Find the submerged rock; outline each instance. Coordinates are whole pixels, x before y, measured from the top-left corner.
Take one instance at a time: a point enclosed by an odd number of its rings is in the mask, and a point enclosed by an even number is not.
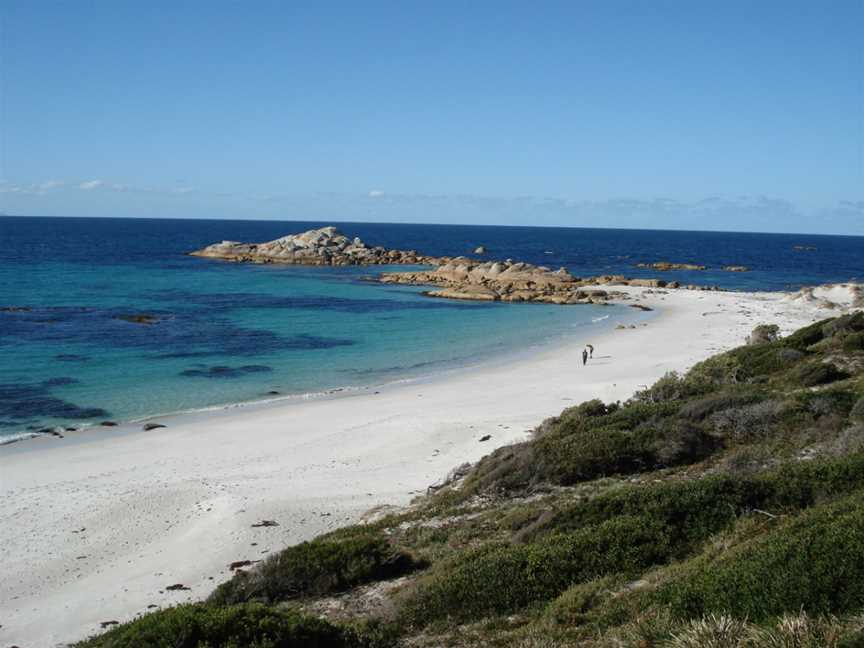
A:
[[[238,378],[247,374],[272,372],[272,367],[265,365],[245,365],[237,367],[218,365],[200,369],[189,369],[182,371],[179,375],[186,377],[198,377],[224,379],[229,379]]]
[[[706,266],[697,264],[685,263],[674,263],[666,261],[660,261],[662,262],[646,263],[637,263],[635,267],[642,268],[646,268],[661,271],[685,270],[690,271],[702,271],[706,269]]]
[[[116,316],[116,319],[132,323],[147,325],[153,324],[159,321],[158,316],[147,314],[122,314]]]

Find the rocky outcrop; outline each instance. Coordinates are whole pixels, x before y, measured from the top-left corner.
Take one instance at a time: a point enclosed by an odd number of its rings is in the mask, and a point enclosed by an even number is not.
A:
[[[196,256],[242,262],[327,266],[406,264],[437,265],[443,258],[424,256],[412,250],[389,250],[381,246],[371,247],[358,238],[350,239],[331,226],[286,236],[266,243],[244,243],[229,241],[213,244],[190,254]]]
[[[721,269],[728,272],[747,272],[750,270],[747,266],[733,265],[727,265]]]
[[[620,294],[597,288],[595,281],[588,282],[574,277],[564,268],[554,271],[547,267],[512,261],[479,263],[463,258],[457,258],[430,271],[385,273],[378,279],[383,283],[438,286],[440,288],[428,292],[428,296],[457,299],[516,302],[532,302],[556,304],[604,303],[609,299]]]

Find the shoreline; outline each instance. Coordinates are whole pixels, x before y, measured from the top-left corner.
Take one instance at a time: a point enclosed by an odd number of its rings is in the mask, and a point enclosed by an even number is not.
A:
[[[111,418],[117,425],[105,426],[98,423],[79,424],[75,430],[65,430],[65,426],[75,426],[74,420],[47,426],[61,433],[66,444],[88,441],[101,433],[107,438],[140,432],[153,434],[141,428],[147,423],[180,424],[225,411],[240,409],[251,412],[269,407],[286,407],[297,404],[344,398],[389,390],[401,384],[421,384],[440,381],[463,372],[489,370],[511,363],[525,361],[531,353],[543,353],[558,344],[568,344],[574,336],[601,328],[597,335],[605,334],[612,323],[600,324],[614,315],[608,314],[587,323],[578,324],[522,349],[506,349],[500,354],[487,352],[455,360],[440,361],[437,368],[429,373],[409,374],[379,383],[344,385],[326,389],[266,396],[249,400],[228,402],[181,410],[150,414],[129,419]],[[19,451],[39,450],[41,443],[60,442],[53,433],[23,430],[6,437],[0,435],[0,454]],[[620,308],[616,322],[630,324],[652,319],[657,316],[657,312],[645,313],[635,308],[625,311],[632,304],[610,303],[602,307],[613,306]],[[523,308],[533,306],[527,303],[514,307]]]
[[[38,438],[4,447],[0,462],[5,502],[0,539],[12,560],[0,589],[3,623],[0,640],[30,646],[48,646],[98,633],[101,622],[127,620],[158,607],[202,598],[229,576],[230,561],[263,559],[268,553],[355,521],[375,506],[403,506],[460,463],[475,461],[495,448],[522,439],[544,419],[586,399],[621,400],[672,370],[682,371],[712,354],[738,346],[758,323],[777,323],[783,333],[835,314],[815,304],[791,301],[786,294],[671,290],[667,292],[625,287],[621,291],[641,296],[640,303],[656,309],[645,326],[620,330],[612,328],[588,339],[543,347],[533,357],[500,366],[472,368],[423,383],[403,383],[386,390],[284,404],[232,407],[147,432],[125,433],[114,427],[84,435],[99,443],[51,441],[37,452],[6,450],[25,444],[41,445]],[[595,358],[582,368],[581,349],[587,341],[595,345]],[[276,520],[278,527],[252,527],[263,520]],[[171,584],[184,584],[189,590],[167,591]]]

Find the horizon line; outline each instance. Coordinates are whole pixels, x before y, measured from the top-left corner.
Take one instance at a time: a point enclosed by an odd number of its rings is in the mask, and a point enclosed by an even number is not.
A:
[[[109,220],[188,221],[215,221],[277,223],[329,223],[375,225],[463,227],[492,228],[563,229],[630,231],[647,231],[718,234],[741,234],[830,237],[864,238],[864,234],[830,234],[810,232],[782,232],[727,230],[660,228],[607,227],[587,226],[496,224],[461,223],[399,222],[388,221],[306,220],[243,218],[219,218],[173,217],[105,216],[9,214],[0,212],[0,218],[82,219]]]

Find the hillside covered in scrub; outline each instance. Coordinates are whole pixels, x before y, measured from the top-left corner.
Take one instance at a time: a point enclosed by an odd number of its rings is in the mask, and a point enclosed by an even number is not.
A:
[[[541,424],[527,442],[499,449],[407,509],[285,549],[219,586],[205,602],[157,611],[78,644],[81,648],[172,647],[255,647],[522,646],[526,648],[655,646],[694,647],[864,646],[864,312],[820,322],[779,340],[773,327],[759,327],[748,345],[706,360],[682,376],[669,374],[625,403],[584,402]]]

